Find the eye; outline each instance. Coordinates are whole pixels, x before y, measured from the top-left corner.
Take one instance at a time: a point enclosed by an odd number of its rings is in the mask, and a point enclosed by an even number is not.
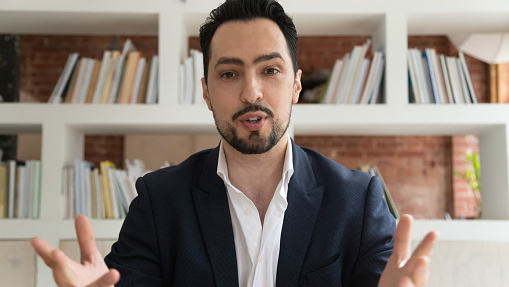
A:
[[[235,73],[233,72],[226,72],[220,75],[222,76],[220,77],[224,78],[229,79],[234,77],[235,75]]]
[[[266,74],[273,75],[274,75],[280,72],[279,71],[279,70],[275,68],[269,68],[265,70]]]

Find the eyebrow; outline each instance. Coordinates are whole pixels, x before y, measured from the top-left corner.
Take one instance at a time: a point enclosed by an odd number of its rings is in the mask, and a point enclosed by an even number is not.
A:
[[[215,70],[219,65],[225,64],[229,64],[241,66],[241,67],[244,66],[244,61],[238,58],[232,57],[223,57],[219,58],[214,67]],[[283,58],[279,52],[274,52],[270,54],[265,54],[260,56],[253,61],[254,64],[256,64],[274,59],[280,59],[284,62],[285,62]]]

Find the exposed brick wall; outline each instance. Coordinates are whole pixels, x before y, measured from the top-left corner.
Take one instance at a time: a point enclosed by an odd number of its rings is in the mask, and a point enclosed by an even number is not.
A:
[[[47,102],[70,54],[76,52],[85,57],[89,57],[101,60],[105,50],[121,50],[126,39],[130,38],[137,49],[149,57],[158,54],[158,38],[147,36],[84,36],[50,35],[21,35],[21,68],[20,91],[36,101]],[[85,136],[85,160],[93,162],[98,166],[99,161],[106,159],[110,160],[122,168],[123,158],[123,136]]]
[[[458,137],[384,137],[355,137],[335,136],[319,137],[297,136],[296,143],[313,148],[350,168],[355,168],[363,164],[372,164],[378,166],[388,185],[400,212],[413,214],[417,218],[443,218],[444,212],[450,212],[456,216],[475,217],[469,192],[457,177],[453,179],[452,170],[459,170],[465,147],[457,146]],[[22,58],[20,90],[41,102],[47,101],[70,53],[77,52],[85,56],[100,59],[104,50],[120,49],[126,37],[81,36],[52,36],[22,35]],[[356,45],[364,44],[367,37],[300,37],[299,42],[299,67],[306,73],[312,73],[318,70],[331,69],[336,58],[341,58]],[[119,166],[123,165],[123,136],[87,136],[85,140],[85,159],[97,164],[100,160],[109,159]],[[479,101],[488,102],[488,65],[467,56],[467,60]],[[457,55],[455,48],[445,36],[410,36],[408,46],[420,48],[435,47],[440,54]],[[130,37],[133,41],[136,47],[148,55],[157,54],[157,37]],[[193,36],[189,41],[189,47],[199,49],[199,39]],[[477,143],[471,143],[474,151]]]
[[[83,57],[89,57],[102,60],[103,54],[105,50],[121,50],[126,39],[130,38],[138,50],[143,52],[146,56],[151,56],[158,53],[158,38],[147,36],[78,36],[56,35],[21,35],[21,64],[20,71],[21,75],[20,88],[22,91],[29,94],[34,98],[41,102],[47,102],[65,66],[69,55],[74,52],[78,53]]]
[[[295,136],[295,142],[300,145],[311,148],[338,162],[351,169],[356,169],[362,165],[377,165],[386,183],[400,214],[408,213],[417,218],[444,218],[444,212],[454,213],[452,200],[451,137],[433,136],[328,136]]]

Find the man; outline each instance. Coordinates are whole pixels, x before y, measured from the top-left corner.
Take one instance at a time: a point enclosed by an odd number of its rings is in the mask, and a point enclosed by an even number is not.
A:
[[[118,282],[120,286],[392,286],[423,286],[427,279],[429,257],[436,238],[436,233],[429,233],[411,257],[409,252],[411,217],[403,215],[393,240],[395,224],[382,197],[382,190],[378,179],[357,171],[351,171],[311,150],[301,148],[294,144],[287,134],[292,104],[297,103],[301,87],[301,72],[297,66],[297,35],[292,21],[277,2],[270,0],[228,0],[214,11],[200,30],[200,39],[204,57],[205,76],[202,80],[203,96],[214,117],[217,128],[223,139],[218,148],[197,153],[179,165],[154,172],[137,180],[138,197],[132,203],[117,241],[104,261],[97,250],[90,221],[84,216],[76,217],[76,228],[83,263],[74,262],[39,238],[33,238],[32,244],[45,263],[53,269],[56,282],[61,286],[110,286]]]

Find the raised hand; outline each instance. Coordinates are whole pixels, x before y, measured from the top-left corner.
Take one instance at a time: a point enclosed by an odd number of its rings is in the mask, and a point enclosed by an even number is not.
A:
[[[394,243],[394,250],[379,281],[378,287],[421,287],[425,285],[429,276],[429,264],[432,251],[438,236],[436,232],[433,231],[427,234],[411,255],[411,227],[413,218],[409,215],[403,215],[400,220],[395,232]]]
[[[44,261],[46,265],[52,269],[55,281],[59,287],[74,286],[105,287],[113,286],[119,280],[120,276],[118,271],[107,267],[102,256],[96,246],[93,228],[88,218],[83,215],[78,215],[75,220],[75,227],[81,255],[81,263],[72,260],[64,254],[64,252],[53,247],[43,239],[35,237],[31,239],[31,244],[38,254]]]

